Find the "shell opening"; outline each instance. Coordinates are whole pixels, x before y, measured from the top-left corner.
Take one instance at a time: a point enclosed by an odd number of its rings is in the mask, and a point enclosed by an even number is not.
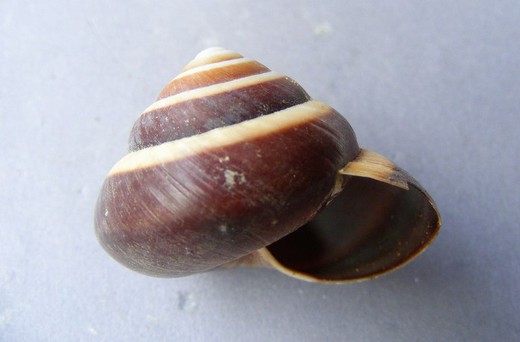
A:
[[[424,192],[412,182],[408,190],[368,178],[348,176],[348,184],[340,194],[311,221],[299,229],[267,247],[275,262],[273,266],[281,271],[306,280],[338,282],[357,280],[374,277],[392,270],[406,263],[426,248],[436,234],[440,226],[440,220],[435,207]]]

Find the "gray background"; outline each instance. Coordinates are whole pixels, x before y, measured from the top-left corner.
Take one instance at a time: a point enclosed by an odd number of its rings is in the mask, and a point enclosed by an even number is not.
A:
[[[520,254],[519,250],[520,166],[520,3],[516,1],[246,1],[36,1],[0,0],[0,278],[0,341],[244,341],[432,341],[520,341]],[[215,272],[177,279],[155,279],[131,272],[110,259],[96,241],[93,229],[93,208],[102,182],[110,167],[126,153],[127,136],[136,116],[149,105],[165,84],[199,51],[214,44],[238,51],[298,80],[313,97],[329,103],[349,119],[362,146],[385,154],[420,180],[437,202],[445,222],[439,237],[425,253],[406,267],[377,280],[341,286],[311,284],[288,278],[270,270],[239,270]]]

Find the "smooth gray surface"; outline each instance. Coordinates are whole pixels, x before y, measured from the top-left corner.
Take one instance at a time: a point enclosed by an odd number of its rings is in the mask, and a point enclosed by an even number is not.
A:
[[[0,190],[0,341],[324,341],[520,341],[520,194],[520,80],[520,3],[516,1],[313,1],[203,1],[35,1],[1,0],[0,5]],[[421,181],[437,202],[445,222],[439,237],[425,253],[405,268],[374,281],[339,286],[308,284],[265,270],[241,270],[214,272],[181,279],[154,279],[134,273],[115,263],[99,246],[93,232],[93,207],[106,172],[126,151],[127,136],[136,116],[153,101],[158,92],[199,50],[216,44],[233,49],[299,81],[311,95],[330,104],[350,119],[361,145],[387,155]]]

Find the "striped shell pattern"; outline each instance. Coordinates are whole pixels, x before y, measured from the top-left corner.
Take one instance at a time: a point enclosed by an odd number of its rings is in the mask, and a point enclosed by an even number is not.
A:
[[[330,199],[337,186],[337,171],[358,155],[359,150],[353,130],[343,117],[326,104],[313,100],[295,81],[237,53],[219,48],[212,48],[202,52],[174,79],[163,89],[157,100],[140,115],[131,132],[129,153],[112,168],[105,182],[97,204],[96,233],[103,246],[114,258],[132,269],[155,276],[182,276],[210,270],[249,254],[278,240],[308,222]]]
[[[435,203],[418,182],[381,155],[359,148],[353,130],[345,118],[328,105],[312,99],[295,81],[237,53],[219,48],[211,48],[200,53],[162,91],[157,100],[140,115],[132,129],[129,142],[129,153],[113,166],[104,182],[96,207],[95,223],[98,240],[109,254],[127,267],[149,275],[169,277],[185,276],[222,267],[257,265],[274,268],[286,274],[303,280],[325,282],[342,282],[375,277],[403,265],[424,250],[438,233],[441,223]]]

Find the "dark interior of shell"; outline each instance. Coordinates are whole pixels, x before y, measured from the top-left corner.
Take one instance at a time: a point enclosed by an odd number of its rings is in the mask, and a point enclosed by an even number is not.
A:
[[[433,206],[426,200],[423,191],[413,185],[407,190],[368,178],[352,177],[343,192],[311,221],[298,230],[267,247],[270,253],[285,267],[318,279],[334,281],[354,280],[373,277],[395,269],[413,258],[425,248],[437,233],[439,226],[438,216]]]

